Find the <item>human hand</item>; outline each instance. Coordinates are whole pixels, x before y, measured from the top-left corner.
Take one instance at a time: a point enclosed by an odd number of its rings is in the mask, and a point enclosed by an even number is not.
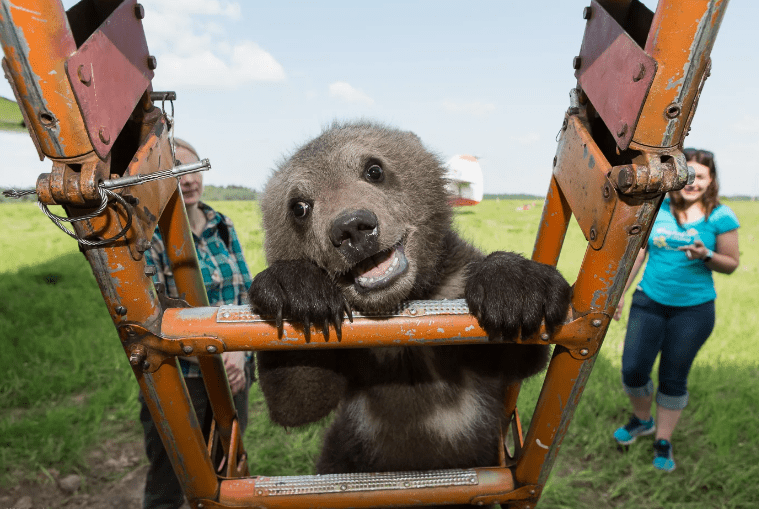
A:
[[[242,351],[238,351],[234,352],[222,352],[222,358],[227,374],[231,390],[233,395],[238,393],[244,389],[246,385],[245,369],[246,352]]]
[[[685,251],[686,256],[689,260],[698,259],[702,259],[706,257],[709,251],[709,249],[705,247],[704,243],[700,240],[696,240],[693,244],[678,247],[678,250]]]
[[[615,321],[619,321],[621,318],[622,312],[624,305],[624,293],[620,298],[619,302],[615,311],[613,318]]]

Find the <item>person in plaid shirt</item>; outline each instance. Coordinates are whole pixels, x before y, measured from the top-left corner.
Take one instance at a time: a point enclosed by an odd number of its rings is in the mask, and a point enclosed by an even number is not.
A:
[[[203,191],[202,172],[182,176],[180,183],[184,202],[192,231],[200,267],[210,306],[248,304],[247,290],[252,281],[232,221],[228,218],[200,201]],[[167,508],[178,508],[184,503],[184,496],[147,406],[140,395],[141,406],[140,419],[144,430],[146,452],[151,465],[147,473],[143,502],[144,509]],[[223,352],[222,356],[229,380],[241,430],[246,430],[248,411],[248,391],[253,375],[252,357],[249,352]],[[188,391],[200,423],[206,435],[209,431],[212,414],[197,360],[192,357],[180,357],[179,361]],[[160,232],[156,229],[149,251],[145,253],[147,264],[157,267],[157,272],[153,277],[154,282],[165,285],[167,296],[178,298],[176,285]],[[175,139],[177,164],[185,164],[199,160],[197,153],[186,141]]]

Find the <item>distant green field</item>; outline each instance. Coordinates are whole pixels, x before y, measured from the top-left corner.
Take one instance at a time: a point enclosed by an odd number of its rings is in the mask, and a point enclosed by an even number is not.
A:
[[[11,100],[1,97],[0,98],[0,131],[6,130],[11,131],[23,131],[27,129],[23,126],[23,116],[19,108],[18,104]]]
[[[627,419],[629,407],[620,385],[620,358],[626,323],[613,321],[540,503],[540,508],[759,508],[759,465],[759,350],[756,346],[759,326],[759,255],[755,249],[759,228],[759,205],[751,202],[730,203],[740,219],[741,265],[733,276],[715,275],[718,293],[716,329],[697,358],[690,377],[691,402],[673,439],[678,468],[668,476],[652,470],[651,439],[641,439],[624,454],[617,451],[610,433]],[[0,253],[0,334],[4,347],[0,351],[0,483],[7,485],[44,467],[65,472],[82,468],[85,453],[106,436],[139,439],[137,386],[88,265],[72,240],[61,232],[31,203],[0,204]],[[259,391],[251,390],[251,416],[245,440],[252,472],[265,475],[311,473],[323,423],[287,432],[270,424]],[[505,249],[531,255],[541,211],[541,202],[528,210],[515,210],[533,201],[487,200],[475,207],[457,209],[456,222],[462,235],[486,251]],[[265,268],[259,212],[256,202],[227,201],[210,203],[234,219],[252,273]],[[587,244],[573,221],[558,267],[569,280],[574,281]],[[540,376],[525,383],[519,402],[523,423],[528,424],[541,385]]]

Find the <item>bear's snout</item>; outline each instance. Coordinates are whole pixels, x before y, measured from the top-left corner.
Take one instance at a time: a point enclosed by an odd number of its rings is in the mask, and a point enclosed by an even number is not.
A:
[[[356,263],[376,253],[379,248],[379,223],[375,214],[371,210],[361,209],[344,212],[337,216],[332,222],[329,236],[332,243],[343,255],[349,262]]]

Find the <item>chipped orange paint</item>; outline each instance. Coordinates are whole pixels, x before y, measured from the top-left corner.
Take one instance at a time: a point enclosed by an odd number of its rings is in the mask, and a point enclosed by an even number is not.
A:
[[[39,143],[41,151],[49,158],[70,158],[82,156],[93,150],[73,92],[66,77],[65,61],[77,48],[69,29],[65,11],[60,3],[47,0],[14,0],[13,2],[3,1],[0,11],[0,34],[9,69],[17,91],[19,105],[23,108]]]
[[[657,61],[658,69],[633,137],[634,147],[663,148],[675,146],[681,143],[686,133],[687,121],[697,96],[699,83],[705,69],[726,8],[727,0],[690,0],[686,2],[674,0],[661,0],[655,14],[644,50]]]

